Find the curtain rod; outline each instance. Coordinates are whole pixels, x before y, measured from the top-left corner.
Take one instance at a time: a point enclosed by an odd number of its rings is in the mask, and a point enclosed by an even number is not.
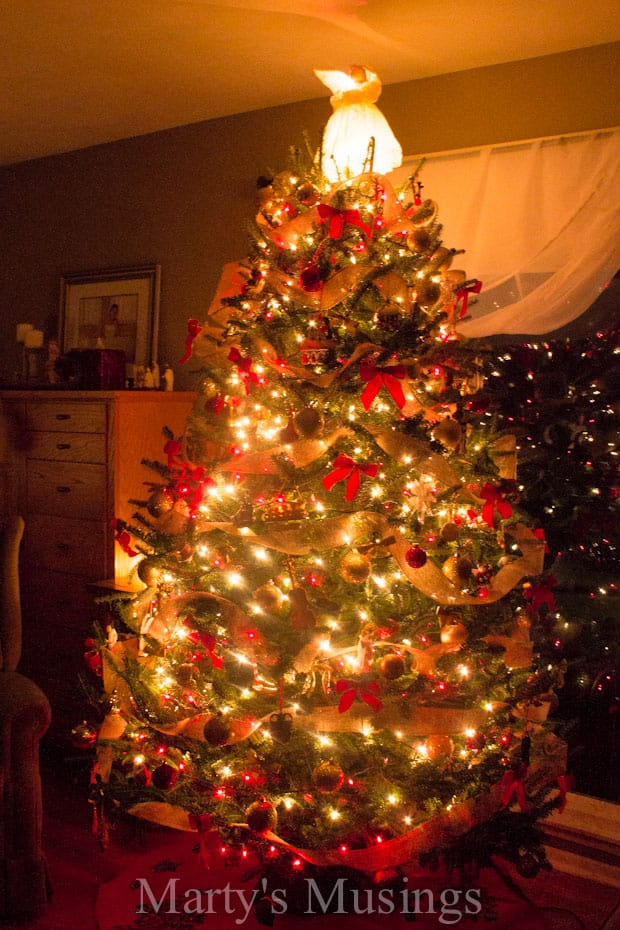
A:
[[[618,126],[555,135],[498,143],[494,143],[464,148],[439,151],[426,154],[416,154],[405,156],[403,160],[403,166],[420,159],[428,160],[450,156],[472,154],[488,149],[493,150],[509,150],[532,144],[536,142],[547,143],[560,142],[564,140],[574,140],[582,138],[611,135],[620,129]]]

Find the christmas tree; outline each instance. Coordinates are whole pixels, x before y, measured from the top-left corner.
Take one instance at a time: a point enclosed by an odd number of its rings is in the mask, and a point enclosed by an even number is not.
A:
[[[118,606],[119,620],[91,643],[90,663],[101,668],[107,705],[93,775],[93,800],[97,814],[112,800],[135,815],[218,839],[208,847],[232,858],[251,848],[268,872],[345,867],[376,878],[404,866],[419,867],[445,853],[466,860],[501,849],[531,874],[545,858],[532,847],[534,820],[563,798],[549,789],[563,774],[563,744],[543,727],[560,676],[548,656],[542,623],[544,534],[518,514],[514,443],[483,411],[481,361],[459,336],[457,326],[480,282],[451,267],[457,252],[443,244],[437,203],[426,197],[416,170],[401,191],[390,184],[394,145],[384,168],[374,101],[357,93],[370,72],[352,71],[355,96],[347,105],[347,81],[321,74],[347,112],[345,142],[317,154],[294,151],[287,171],[260,179],[251,250],[245,261],[227,267],[204,324],[190,319],[185,358],[199,368],[201,382],[184,436],[166,435],[163,462],[150,462],[154,476],[130,526],[119,527],[118,542],[141,557],[137,569],[145,593]],[[353,123],[363,128],[351,159]]]

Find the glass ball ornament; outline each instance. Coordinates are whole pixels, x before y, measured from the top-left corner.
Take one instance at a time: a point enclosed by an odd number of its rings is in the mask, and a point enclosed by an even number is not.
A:
[[[163,488],[155,490],[150,496],[146,505],[147,512],[154,518],[158,518],[172,510],[174,503],[174,498],[172,494],[168,489]]]
[[[430,761],[438,761],[442,759],[450,759],[454,750],[454,744],[449,736],[442,734],[436,734],[428,737],[426,741],[426,752],[427,756]]]
[[[153,786],[161,790],[170,790],[177,783],[178,774],[177,770],[167,762],[163,762],[152,771],[151,780]]]
[[[418,569],[424,566],[427,561],[427,555],[424,549],[423,549],[417,544],[410,547],[405,554],[405,559],[407,563],[411,568]]]
[[[456,622],[452,622],[441,627],[440,632],[440,639],[443,644],[459,645],[463,644],[468,638],[468,630],[462,623]]]
[[[71,742],[75,749],[86,750],[90,748],[96,743],[98,733],[97,729],[86,721],[83,721],[71,729],[70,734]]]
[[[344,773],[340,766],[336,763],[331,761],[325,761],[318,764],[312,772],[312,781],[315,787],[322,793],[332,793],[338,791],[342,786],[344,782]]]
[[[350,584],[362,584],[369,578],[372,566],[371,560],[365,555],[356,551],[352,551],[344,555],[341,561],[340,566],[341,575],[344,581]]]
[[[137,571],[138,578],[148,587],[156,587],[160,580],[161,580],[162,572],[161,568],[151,560],[147,558],[145,558],[138,564]]]
[[[232,735],[232,729],[229,723],[223,715],[216,715],[207,721],[203,729],[203,734],[206,742],[215,747],[227,745]]]
[[[396,680],[404,674],[405,670],[405,663],[403,657],[395,653],[391,653],[382,657],[378,663],[380,674],[385,678],[389,680]]]
[[[263,798],[251,804],[246,811],[246,821],[250,829],[254,832],[259,834],[263,834],[274,830],[277,824],[277,813],[275,807],[270,802]]]
[[[468,582],[471,578],[473,567],[473,563],[468,559],[460,555],[456,554],[449,557],[442,565],[442,572],[453,584],[458,585]]]

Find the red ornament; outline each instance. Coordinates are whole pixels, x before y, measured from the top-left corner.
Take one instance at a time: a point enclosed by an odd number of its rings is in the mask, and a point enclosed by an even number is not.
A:
[[[320,290],[323,284],[320,269],[315,265],[308,265],[302,272],[300,278],[302,286],[307,292],[316,292]]]
[[[408,564],[411,568],[418,569],[424,566],[427,561],[427,554],[421,547],[416,544],[409,548],[405,554],[405,558]]]

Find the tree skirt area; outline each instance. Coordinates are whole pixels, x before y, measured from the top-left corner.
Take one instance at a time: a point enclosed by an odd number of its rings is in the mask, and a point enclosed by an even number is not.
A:
[[[408,877],[408,881],[392,889],[374,887],[355,896],[349,878],[334,878],[318,887],[308,872],[298,872],[294,878],[301,895],[291,895],[291,888],[272,888],[273,927],[292,930],[311,927],[316,929],[369,930],[385,924],[394,929],[414,925],[421,930],[454,926],[469,930],[479,930],[486,926],[500,930],[549,930],[549,925],[539,912],[493,870],[487,868],[461,888],[457,877],[437,874]],[[253,895],[262,896],[251,861],[235,864],[219,862],[207,870],[196,852],[196,838],[182,833],[167,845],[164,859],[161,849],[137,856],[131,867],[100,887],[96,912],[99,930],[189,930],[212,927],[222,930],[243,927],[253,930],[269,924],[269,915],[259,922],[253,904]],[[341,913],[326,913],[330,896],[334,907],[338,907],[340,894],[342,902]],[[403,887],[412,892],[407,900],[403,895]]]

